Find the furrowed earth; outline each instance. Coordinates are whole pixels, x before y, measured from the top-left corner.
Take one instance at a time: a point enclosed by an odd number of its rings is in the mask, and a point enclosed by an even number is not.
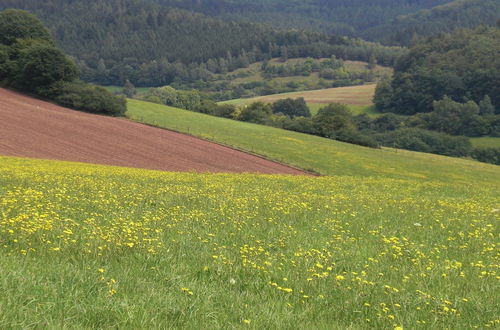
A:
[[[303,171],[253,155],[183,134],[136,123],[124,119],[107,117],[71,110],[46,102],[38,100],[4,89],[0,89],[0,155],[73,161],[109,165],[171,171],[221,172],[277,174],[305,174]]]

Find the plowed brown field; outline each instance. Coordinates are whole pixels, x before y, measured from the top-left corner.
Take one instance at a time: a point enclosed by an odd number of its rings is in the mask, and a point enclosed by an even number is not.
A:
[[[75,111],[32,98],[4,89],[0,89],[0,155],[62,160],[171,171],[222,172],[241,172],[275,174],[306,174],[302,171],[249,154],[183,134],[139,124],[122,118],[114,118]]]

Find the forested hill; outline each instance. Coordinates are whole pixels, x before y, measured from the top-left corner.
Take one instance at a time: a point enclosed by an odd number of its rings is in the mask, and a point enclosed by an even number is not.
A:
[[[162,86],[176,81],[191,81],[208,80],[211,73],[230,71],[256,61],[285,54],[289,57],[328,57],[335,55],[340,58],[365,61],[374,56],[380,64],[391,65],[401,50],[386,48],[375,44],[314,32],[278,31],[273,28],[251,23],[227,21],[180,9],[169,8],[147,0],[109,0],[105,1],[91,0],[1,0],[0,10],[11,7],[28,10],[36,15],[48,26],[60,47],[67,53],[75,57],[80,66],[83,80],[106,84],[123,84],[127,78],[137,86]]]
[[[494,25],[500,17],[500,1],[496,0],[344,0],[256,0],[252,1],[242,0],[201,0],[195,1],[173,0],[154,0],[162,4],[197,11],[210,15],[233,19],[241,19],[268,24],[282,28],[296,28],[361,37],[368,40],[381,41],[387,44],[400,45],[409,45],[415,36],[425,36],[432,35],[442,32],[450,32],[457,28],[470,28],[481,24]]]
[[[362,33],[363,37],[369,39],[376,39],[388,44],[409,45],[418,36],[426,36],[435,35],[445,32],[451,32],[458,28],[472,28],[479,25],[495,25],[500,19],[500,1],[496,0],[458,0],[447,4],[435,7],[429,10],[423,10],[411,15],[402,16],[388,23],[367,30]]]
[[[318,31],[355,35],[359,32],[371,27],[383,24],[401,15],[413,13],[421,9],[430,8],[453,0],[324,0],[256,0],[252,1],[244,0],[200,0],[196,1],[174,0],[154,0],[164,5],[198,11],[209,15],[245,19],[257,22],[268,23],[283,28],[303,28]]]

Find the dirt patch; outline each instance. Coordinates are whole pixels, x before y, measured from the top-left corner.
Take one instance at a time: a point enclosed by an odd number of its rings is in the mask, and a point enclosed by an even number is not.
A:
[[[0,89],[0,155],[72,161],[170,171],[222,172],[305,175],[305,172],[249,154],[183,134],[139,124],[122,118],[115,118],[85,113],[68,109],[35,99],[4,89]]]

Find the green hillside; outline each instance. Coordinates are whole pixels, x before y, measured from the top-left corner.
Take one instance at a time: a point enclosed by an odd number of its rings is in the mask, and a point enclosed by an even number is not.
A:
[[[495,25],[500,17],[500,3],[495,0],[379,0],[308,0],[304,1],[282,0],[260,0],[249,3],[243,0],[197,1],[167,0],[155,0],[159,3],[192,10],[219,17],[265,23],[282,28],[296,28],[361,37],[368,40],[377,40],[389,44],[410,45],[416,37],[435,35],[444,32],[450,32],[458,28],[470,28],[480,25]]]
[[[471,138],[471,142],[474,146],[478,147],[495,148],[500,148],[500,137],[481,137],[477,138]]]
[[[271,27],[248,22],[238,22],[211,17],[190,11],[162,6],[148,0],[110,0],[106,1],[62,0],[39,1],[35,0],[2,0],[0,4],[0,10],[11,7],[30,11],[39,17],[47,26],[62,49],[76,59],[80,67],[83,80],[104,85],[123,85],[127,79],[137,86],[162,86],[176,82],[190,83],[211,81],[212,74],[228,72],[255,62],[282,56],[286,53],[289,58],[308,57],[320,58],[335,55],[344,59],[367,61],[374,55],[379,64],[392,65],[402,49],[398,47],[385,47],[379,44],[315,32],[294,30],[280,31]]]
[[[393,178],[411,178],[430,179],[449,182],[468,183],[468,175],[474,175],[475,172],[480,173],[478,180],[485,182],[498,180],[499,167],[467,160],[386,148],[380,149],[367,148],[310,135],[216,117],[136,100],[129,100],[127,115],[131,119],[152,125],[186,133],[248,151],[301,168],[315,171],[327,175],[382,176]]]
[[[500,3],[496,0],[456,0],[449,3],[434,7],[434,8],[422,10],[415,13],[401,16],[393,20],[366,30],[362,34],[363,37],[369,39],[377,39],[389,44],[410,45],[415,37],[422,36],[431,36],[446,32],[452,32],[459,28],[473,28],[480,25],[487,25],[494,26],[500,18]]]
[[[394,19],[399,16],[414,13],[420,10],[451,2],[453,0],[379,0],[375,1],[369,0],[306,0],[302,1],[288,0],[258,0],[250,2],[243,0],[195,1],[169,0],[154,0],[157,2],[169,6],[173,6],[201,12],[210,15],[233,19],[247,20],[264,23],[283,28],[298,28],[333,33],[355,35],[368,28],[383,24]]]
[[[220,102],[220,104],[230,104],[238,106],[250,104],[256,102],[272,103],[287,98],[303,98],[314,115],[320,108],[332,103],[340,103],[348,105],[353,114],[365,113],[371,116],[376,116],[381,114],[375,111],[372,101],[375,90],[375,84],[342,87],[286,93],[274,94],[249,98],[241,98]]]

